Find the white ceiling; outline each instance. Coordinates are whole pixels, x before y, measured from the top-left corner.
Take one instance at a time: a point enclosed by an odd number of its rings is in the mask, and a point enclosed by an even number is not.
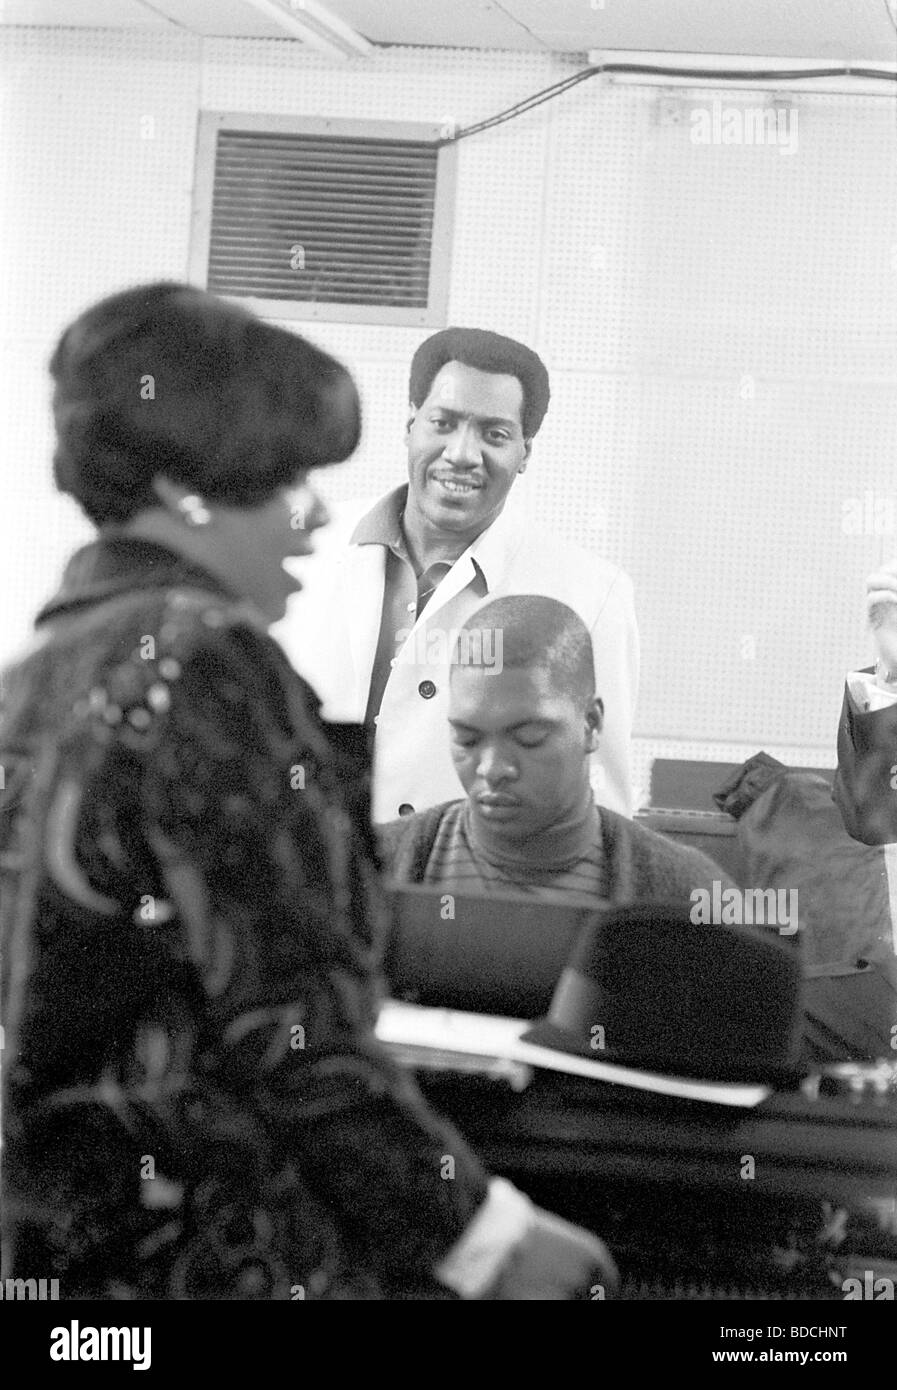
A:
[[[897,32],[890,12],[897,9],[892,0],[474,0],[472,0],[327,0],[328,7],[374,43],[387,44],[514,49],[532,51],[642,50],[651,52],[724,53],[847,61],[892,62],[897,58]],[[275,23],[264,18],[245,0],[2,0],[0,24],[39,26],[179,29],[209,36],[292,39]]]

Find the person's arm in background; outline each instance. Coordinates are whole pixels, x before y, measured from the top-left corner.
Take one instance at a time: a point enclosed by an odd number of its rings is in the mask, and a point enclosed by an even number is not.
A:
[[[306,1184],[332,1214],[349,1245],[377,1272],[385,1287],[401,1289],[434,1278],[465,1298],[569,1298],[592,1278],[613,1286],[613,1264],[598,1239],[541,1211],[509,1184],[490,1179],[457,1132],[429,1110],[407,1071],[392,1061],[374,1038],[380,892],[373,864],[340,799],[339,776],[334,777],[324,727],[267,637],[243,625],[203,632],[201,643],[173,653],[182,670],[173,687],[164,752],[148,760],[143,800],[155,817],[160,844],[168,847],[172,897],[188,864],[194,908],[189,949],[208,993],[208,1009],[218,1042],[206,1079],[231,1097],[235,1108],[294,1156]],[[190,921],[190,901],[183,901],[178,914]]]
[[[848,673],[838,731],[838,766],[832,792],[848,834],[863,843],[876,846],[897,841],[897,623],[897,564],[871,574],[866,581],[866,611],[872,628],[878,657],[875,667]]]
[[[597,692],[604,704],[604,724],[597,752],[592,755],[590,777],[596,800],[611,810],[631,818],[634,808],[631,744],[640,668],[640,648],[632,582],[621,570],[591,631],[596,672]]]

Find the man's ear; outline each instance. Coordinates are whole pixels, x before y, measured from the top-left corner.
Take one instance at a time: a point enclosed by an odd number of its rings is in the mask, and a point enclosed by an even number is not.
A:
[[[410,432],[417,415],[417,408],[413,403],[409,403],[409,414],[406,420],[404,439],[406,443],[409,442]]]
[[[588,745],[590,753],[597,749],[604,720],[604,707],[602,699],[596,695],[590,701],[586,711],[586,721],[588,733]]]
[[[519,474],[524,474],[531,454],[533,439],[529,438],[524,440],[524,450],[523,461],[517,470]]]

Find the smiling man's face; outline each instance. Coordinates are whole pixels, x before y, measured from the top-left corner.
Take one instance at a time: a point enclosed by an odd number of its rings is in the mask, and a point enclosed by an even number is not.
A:
[[[523,388],[517,376],[483,371],[452,361],[437,372],[425,401],[410,416],[406,436],[409,476],[408,509],[414,519],[432,531],[472,542],[500,513],[516,476],[525,468],[532,442],[524,439],[522,423]]]

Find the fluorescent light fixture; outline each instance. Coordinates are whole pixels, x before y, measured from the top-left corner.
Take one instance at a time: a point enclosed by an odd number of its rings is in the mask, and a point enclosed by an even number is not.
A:
[[[318,32],[326,39],[333,42],[342,49],[367,57],[374,51],[373,45],[348,24],[317,0],[289,0],[290,8],[301,23]]]
[[[286,4],[273,0],[245,0],[258,12],[310,47],[331,57],[344,58],[358,55],[368,57],[375,51],[373,46],[349,25],[316,0],[286,0]]]

